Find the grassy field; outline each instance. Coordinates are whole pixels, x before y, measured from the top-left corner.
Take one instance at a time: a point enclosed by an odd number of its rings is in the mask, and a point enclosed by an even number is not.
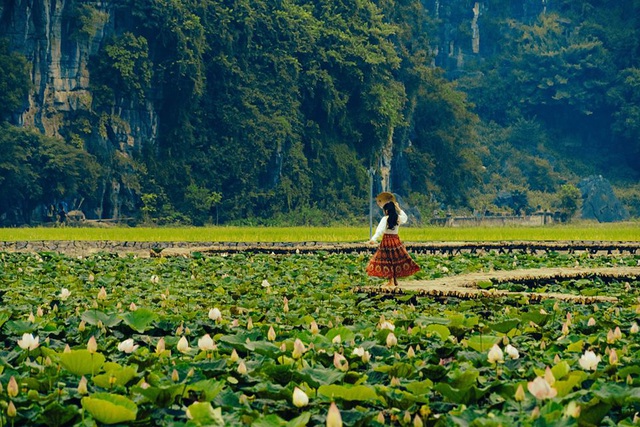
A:
[[[197,227],[171,228],[67,228],[0,228],[0,241],[67,240],[155,241],[227,241],[250,242],[289,242],[310,241],[333,242],[355,242],[368,240],[369,227],[335,227],[331,228],[305,227]],[[557,240],[602,241],[640,241],[640,221],[610,224],[584,223],[538,227],[484,227],[480,228],[404,227],[401,231],[401,238],[406,241],[418,242],[423,241],[504,241],[524,240],[533,241]]]

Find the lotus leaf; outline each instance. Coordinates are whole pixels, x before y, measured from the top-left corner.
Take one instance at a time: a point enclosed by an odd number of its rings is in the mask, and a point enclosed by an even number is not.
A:
[[[39,423],[50,426],[61,426],[65,425],[75,418],[78,413],[78,409],[76,406],[66,405],[64,406],[57,402],[51,402],[44,408],[43,412],[39,415],[38,420]]]
[[[332,384],[340,380],[344,377],[344,373],[338,371],[334,369],[320,368],[303,368],[300,372],[300,376],[304,382],[305,381],[315,387],[322,385]]]
[[[205,401],[211,401],[224,389],[225,385],[224,381],[218,381],[211,379],[206,380],[202,380],[188,386],[187,389],[191,391],[198,392],[200,396],[200,400]]]
[[[251,423],[251,427],[280,427],[287,426],[287,422],[279,416],[274,414],[270,414],[262,417],[258,419]]]
[[[138,308],[137,310],[124,313],[120,316],[124,322],[126,324],[133,329],[139,333],[143,333],[151,327],[154,321],[158,320],[158,315],[154,312],[148,309],[144,308]]]
[[[589,404],[582,406],[582,407],[578,421],[579,425],[590,426],[596,426],[601,425],[601,422],[604,418],[610,411],[613,406],[595,399],[595,401],[589,402]]]
[[[59,353],[58,356],[63,367],[67,370],[79,376],[96,374],[100,371],[105,361],[105,356],[99,352],[91,353],[85,349],[81,349],[79,350],[73,350],[67,353]]]
[[[333,400],[337,398],[349,401],[381,401],[383,400],[376,392],[374,388],[362,385],[352,386],[347,386],[332,384],[334,385],[323,385],[319,387],[317,391],[318,395],[321,395]]]
[[[464,404],[471,404],[476,402],[488,393],[491,387],[480,388],[474,385],[461,388],[455,388],[446,383],[439,383],[434,386],[434,389],[443,395],[447,401]]]
[[[498,343],[501,339],[500,337],[489,335],[476,335],[471,337],[466,341],[469,347],[479,352],[483,353],[488,351],[493,345]]]
[[[37,330],[38,326],[32,322],[24,321],[8,321],[4,324],[4,328],[8,336],[9,335],[13,335],[20,336],[26,333],[31,333]]]
[[[305,412],[303,413],[297,417],[289,421],[286,425],[286,427],[303,427],[307,426],[310,420],[311,416],[310,412]]]
[[[82,398],[81,404],[84,409],[91,414],[94,419],[105,424],[112,424],[121,423],[127,421],[135,421],[137,414],[138,407],[134,402],[123,396],[107,393],[94,393],[93,395]]]
[[[124,386],[137,375],[137,366],[127,366],[123,367],[119,365],[110,363],[105,363],[103,366],[105,373],[100,375],[96,375],[92,378],[94,383],[99,386],[106,389],[116,385]],[[110,382],[115,380],[115,383]]]
[[[147,386],[143,387],[137,386],[132,387],[132,393],[143,396],[149,401],[161,408],[169,407],[174,402],[176,397],[182,394],[184,387],[182,384],[172,384],[165,386]]]
[[[279,347],[270,342],[266,341],[253,341],[245,344],[244,346],[247,350],[251,351],[255,351],[256,353],[264,355],[268,357],[273,357],[277,355],[281,352]]]
[[[3,310],[1,311],[0,312],[0,328],[3,325],[11,318],[12,312],[7,310]]]
[[[553,386],[557,391],[558,397],[563,397],[572,391],[575,387],[580,385],[585,380],[588,378],[588,374],[583,371],[573,371],[566,376],[564,380],[556,380]]]
[[[115,314],[108,314],[98,310],[91,309],[84,312],[81,317],[85,322],[91,325],[98,325],[100,321],[104,326],[105,326],[110,328],[116,326],[123,320]]]
[[[405,385],[406,389],[413,393],[417,395],[424,395],[428,393],[432,389],[433,385],[432,381],[427,379],[423,381],[417,382],[411,382]]]
[[[221,408],[213,408],[209,402],[195,402],[188,407],[188,411],[189,417],[196,425],[201,426],[215,427],[218,426],[224,426],[225,424],[221,411]]]
[[[446,326],[438,324],[431,324],[426,327],[426,331],[435,333],[436,334],[444,341],[448,339],[448,338],[451,334],[450,330]]]
[[[489,323],[489,327],[494,331],[506,334],[513,329],[518,327],[520,323],[520,319],[510,319],[495,323]]]
[[[583,340],[579,340],[577,341],[572,343],[567,346],[567,351],[570,352],[574,352],[581,353],[584,345],[584,341]]]
[[[537,325],[542,326],[548,321],[549,315],[538,312],[526,312],[521,314],[521,320],[526,324],[532,322]]]
[[[325,336],[328,340],[332,340],[339,335],[342,342],[351,341],[355,339],[355,335],[353,331],[346,327],[336,327],[338,328],[333,328],[328,331]]]
[[[567,361],[561,361],[560,362],[553,366],[551,369],[555,379],[558,380],[562,379],[567,375],[570,373],[571,369]]]

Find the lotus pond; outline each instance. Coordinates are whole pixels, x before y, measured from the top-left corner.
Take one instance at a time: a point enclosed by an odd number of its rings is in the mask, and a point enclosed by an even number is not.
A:
[[[0,425],[64,426],[129,425],[196,426],[224,425],[283,426],[467,425],[482,426],[513,425],[634,425],[640,411],[639,280],[605,282],[596,278],[547,283],[502,285],[519,290],[617,296],[618,303],[580,304],[550,300],[534,303],[521,296],[477,299],[437,299],[412,295],[371,295],[353,292],[353,287],[380,283],[363,274],[369,253],[276,256],[249,254],[162,258],[139,258],[105,253],[79,258],[53,253],[25,254],[3,252],[0,256]],[[543,267],[637,266],[639,255],[596,256],[585,254],[514,255],[493,253],[450,256],[416,255],[423,269],[415,278],[426,279],[477,271]]]

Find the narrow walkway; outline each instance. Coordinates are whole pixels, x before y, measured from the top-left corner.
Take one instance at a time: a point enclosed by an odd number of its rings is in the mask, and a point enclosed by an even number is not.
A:
[[[589,296],[572,294],[525,292],[515,292],[492,289],[493,285],[510,282],[519,283],[532,283],[598,277],[606,280],[623,279],[634,279],[640,276],[640,267],[614,267],[612,268],[551,268],[480,272],[440,278],[431,280],[401,280],[399,287],[373,286],[357,287],[355,291],[373,294],[401,294],[409,292],[424,296],[473,298],[484,297],[523,296],[532,301],[538,301],[546,299],[554,299],[586,303],[607,301],[616,302],[618,298],[610,296]]]

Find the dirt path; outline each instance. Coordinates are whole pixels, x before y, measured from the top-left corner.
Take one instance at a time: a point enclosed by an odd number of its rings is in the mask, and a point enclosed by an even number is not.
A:
[[[440,278],[431,280],[412,280],[400,281],[400,287],[372,286],[360,287],[355,290],[370,293],[397,293],[414,292],[420,295],[441,297],[452,296],[467,298],[513,296],[523,296],[535,301],[546,299],[556,299],[587,303],[602,301],[616,302],[618,298],[607,296],[589,296],[570,294],[552,293],[514,292],[492,289],[492,285],[509,282],[522,283],[544,282],[593,277],[599,277],[605,279],[634,279],[640,276],[640,267],[617,267],[615,268],[553,268],[531,269],[504,271],[480,272]]]

